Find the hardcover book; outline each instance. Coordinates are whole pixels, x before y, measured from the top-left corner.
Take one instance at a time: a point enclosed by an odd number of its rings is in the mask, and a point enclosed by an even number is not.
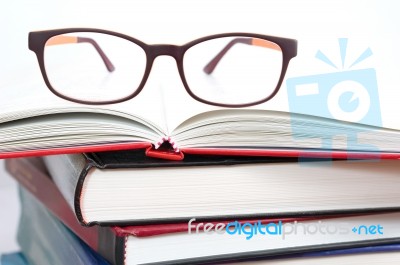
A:
[[[81,226],[78,222],[75,215],[61,193],[48,174],[44,164],[42,160],[38,158],[25,158],[23,159],[7,159],[5,163],[7,171],[26,189],[30,191],[41,203],[66,226],[74,233],[80,237],[84,242],[94,250],[98,252],[112,264],[129,264],[124,262],[125,256],[133,243],[128,239],[134,237],[142,238],[143,237],[150,237],[154,239],[165,234],[176,233],[183,233],[188,231],[188,223],[177,223],[127,226],[121,227],[116,226],[108,227],[97,226],[85,227]],[[285,222],[310,219],[309,216],[304,218],[279,218]],[[243,220],[240,222],[254,222],[254,220]],[[268,221],[277,221],[277,219],[268,219]],[[228,223],[229,219],[223,222]],[[193,222],[194,225],[199,222]]]
[[[399,179],[398,174],[400,164],[399,160],[319,161],[300,163],[278,158],[258,157],[187,156],[183,161],[167,161],[146,157],[144,152],[122,151],[118,152],[108,152],[49,156],[44,159],[51,175],[81,223],[86,225],[97,224],[123,224],[186,221],[192,218],[203,220],[249,218],[249,216],[256,218],[325,214],[337,214],[382,211],[400,209]]]
[[[44,170],[43,164],[38,163],[38,159],[12,159],[6,161],[7,168],[11,174],[52,212],[81,238],[105,257],[113,264],[213,264],[220,262],[237,261],[260,258],[285,257],[302,253],[311,253],[322,251],[348,249],[371,246],[382,246],[399,242],[400,234],[396,221],[400,216],[395,212],[360,216],[320,217],[322,222],[327,225],[335,225],[346,224],[350,228],[364,224],[368,225],[379,224],[384,228],[384,234],[361,234],[350,232],[346,235],[328,236],[319,235],[311,236],[293,235],[285,241],[280,237],[258,235],[247,241],[244,235],[236,235],[200,232],[196,232],[197,227],[205,227],[195,222],[190,223],[119,227],[83,227],[79,226],[67,204]],[[311,218],[287,219],[283,218],[269,219],[259,219],[263,223],[285,223],[303,222],[303,225],[316,225],[315,216]],[[236,224],[256,224],[256,219],[245,221]],[[101,236],[103,228],[109,231]],[[188,227],[195,227],[189,234]],[[213,222],[215,226],[221,222]]]

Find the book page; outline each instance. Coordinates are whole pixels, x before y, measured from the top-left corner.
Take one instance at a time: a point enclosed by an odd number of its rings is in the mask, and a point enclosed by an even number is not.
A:
[[[58,114],[48,115],[43,115],[26,119],[19,119],[1,124],[0,147],[0,153],[12,151],[29,150],[53,148],[59,148],[71,146],[97,145],[115,143],[149,142],[153,143],[157,142],[163,135],[154,129],[132,119],[123,117],[122,115],[116,115],[111,112],[100,113],[86,112],[83,110],[73,113],[67,113],[71,109],[66,109]]]
[[[255,148],[268,149],[272,148],[301,149],[325,149],[378,152],[398,152],[398,147],[400,140],[400,131],[367,125],[346,122],[314,116],[267,110],[252,110],[230,109],[228,110],[218,110],[196,115],[180,125],[171,136],[183,148],[199,148],[204,147],[219,148],[223,147],[237,149]]]
[[[227,108],[209,105],[198,101],[191,97],[186,91],[182,84],[175,82],[175,85],[165,86],[162,87],[164,91],[172,91],[175,93],[164,93],[163,99],[165,103],[166,119],[170,135],[174,134],[176,129],[183,123],[190,123],[192,118],[201,113],[201,119],[207,120],[208,116],[207,112],[211,116],[215,115],[213,111],[220,110],[235,110],[239,111],[244,110],[260,110],[283,111],[287,112],[288,110],[287,102],[285,96],[285,91],[281,94],[278,93],[274,99],[265,103],[249,107],[241,108]]]

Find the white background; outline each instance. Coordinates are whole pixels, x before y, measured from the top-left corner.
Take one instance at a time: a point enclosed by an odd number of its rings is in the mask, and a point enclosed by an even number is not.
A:
[[[4,111],[3,106],[10,104],[17,104],[19,99],[30,99],[29,95],[42,95],[47,101],[38,102],[43,105],[50,101],[58,100],[47,89],[42,81],[34,54],[28,50],[27,41],[28,32],[32,30],[51,29],[69,27],[92,27],[112,30],[131,35],[147,43],[160,43],[183,44],[193,39],[215,33],[234,32],[251,32],[299,39],[299,54],[291,63],[286,77],[317,74],[338,71],[313,58],[319,48],[336,63],[341,62],[336,38],[349,37],[349,59],[354,58],[368,47],[373,50],[374,56],[358,67],[363,68],[372,67],[376,69],[377,74],[383,120],[384,125],[400,128],[400,119],[397,120],[394,114],[399,112],[400,105],[397,101],[400,91],[399,87],[400,37],[398,29],[400,22],[398,1],[337,1],[300,1],[296,0],[256,1],[251,0],[231,1],[156,1],[152,0],[140,1],[89,1],[16,0],[0,2],[0,112]],[[0,252],[9,251],[17,248],[14,238],[18,208],[15,192],[15,184],[0,170],[0,203],[2,214],[0,220]],[[172,116],[182,111],[178,103],[184,101],[194,104],[199,104],[187,96],[181,83],[173,61],[169,58],[159,58],[154,66],[148,84],[144,89],[150,93],[153,86],[160,87],[177,101],[172,110]],[[275,109],[287,110],[286,88],[284,84],[277,96],[265,106]]]

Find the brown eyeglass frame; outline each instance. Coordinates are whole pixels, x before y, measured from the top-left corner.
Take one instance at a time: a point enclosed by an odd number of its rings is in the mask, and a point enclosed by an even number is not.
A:
[[[180,46],[175,45],[163,44],[149,45],[127,35],[111,31],[91,28],[69,28],[65,29],[60,29],[29,32],[29,49],[35,52],[43,78],[48,88],[56,95],[64,99],[74,102],[83,104],[96,105],[112,104],[130,100],[139,94],[145,85],[150,73],[155,58],[162,55],[172,56],[177,63],[178,71],[184,86],[189,95],[195,99],[203,103],[216,106],[236,108],[237,107],[245,107],[263,103],[274,97],[279,90],[284,78],[290,60],[297,55],[297,40],[293,39],[264,35],[248,33],[232,33],[218,34],[200,38]],[[145,71],[142,79],[137,89],[131,94],[120,99],[114,100],[97,102],[74,99],[58,93],[52,86],[47,76],[44,63],[44,49],[48,40],[58,35],[70,33],[77,33],[79,32],[101,33],[118,37],[132,42],[141,47],[145,52],[147,61]],[[191,91],[184,74],[183,59],[186,51],[193,46],[202,42],[223,37],[238,37],[237,41],[233,40],[205,66],[204,72],[210,74],[227,51],[236,43],[242,43],[252,45],[265,46],[257,40],[259,39],[274,43],[281,49],[283,58],[281,72],[277,85],[271,94],[267,97],[254,102],[242,104],[224,104],[208,101],[198,97]],[[93,45],[101,57],[108,71],[112,72],[115,68],[100,47],[95,41],[89,38],[71,37],[76,39],[63,40],[70,43],[86,42]],[[60,44],[56,42],[47,44],[48,45]]]

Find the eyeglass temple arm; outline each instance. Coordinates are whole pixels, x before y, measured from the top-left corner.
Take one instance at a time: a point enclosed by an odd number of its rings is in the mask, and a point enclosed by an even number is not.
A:
[[[210,62],[203,68],[203,71],[208,74],[211,74],[214,70],[220,61],[224,56],[235,44],[240,44],[238,43],[244,44],[251,45],[268,48],[273,49],[279,51],[281,51],[281,49],[278,45],[274,43],[269,41],[256,38],[235,38],[230,41]]]
[[[67,36],[59,35],[60,36],[55,36],[51,38],[46,42],[46,46],[55,45],[67,44],[78,43],[90,43],[96,50],[102,59],[106,67],[109,72],[113,72],[115,69],[114,65],[112,63],[101,48],[100,47],[96,41],[90,38],[84,37]]]

